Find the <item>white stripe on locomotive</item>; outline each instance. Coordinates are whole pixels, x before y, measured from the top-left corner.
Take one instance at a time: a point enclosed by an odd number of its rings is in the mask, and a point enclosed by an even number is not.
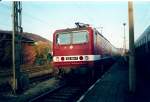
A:
[[[101,55],[73,55],[75,56],[54,56],[53,59],[54,62],[65,62],[76,61],[93,61],[100,60],[101,59]],[[68,57],[78,57],[78,59],[76,60],[69,60],[65,59]],[[83,58],[82,60],[79,59],[80,56],[84,57]],[[61,60],[62,57],[64,57],[64,60]]]

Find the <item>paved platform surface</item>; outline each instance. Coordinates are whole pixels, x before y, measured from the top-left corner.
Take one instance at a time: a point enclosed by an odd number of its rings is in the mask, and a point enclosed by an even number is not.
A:
[[[140,86],[141,88],[137,87],[139,88],[135,94],[133,94],[129,93],[128,86],[128,65],[126,65],[122,64],[122,61],[120,60],[111,67],[109,71],[104,74],[101,79],[98,80],[94,85],[90,87],[86,93],[81,97],[80,98],[77,102],[150,102],[150,97],[148,99],[148,95],[150,96],[150,92],[149,90],[146,94],[145,91],[144,86],[139,85],[141,84],[141,83],[136,86]]]

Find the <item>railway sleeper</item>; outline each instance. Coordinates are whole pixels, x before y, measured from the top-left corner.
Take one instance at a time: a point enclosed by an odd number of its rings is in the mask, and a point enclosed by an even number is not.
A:
[[[40,102],[66,102],[66,100],[53,99],[46,99],[39,101]],[[38,101],[37,100],[37,102],[38,102]]]
[[[71,93],[60,93],[58,94],[54,94],[52,95],[59,96],[71,96],[73,94]]]
[[[67,94],[66,96],[64,95],[65,96],[55,95],[57,96],[53,95],[55,96],[50,96],[50,99],[65,99],[65,100],[69,98],[70,94],[69,97]],[[72,95],[71,94],[71,96],[72,96]]]

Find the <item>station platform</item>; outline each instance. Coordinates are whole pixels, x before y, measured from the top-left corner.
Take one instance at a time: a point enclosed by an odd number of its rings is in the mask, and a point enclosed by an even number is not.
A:
[[[145,92],[144,87],[137,83],[139,87],[137,88],[140,88],[133,94],[129,93],[128,82],[129,75],[128,74],[128,65],[123,64],[121,59],[111,67],[109,71],[107,72],[89,88],[85,94],[81,96],[77,102],[150,102],[150,97],[148,98],[144,97],[150,94],[146,93]],[[143,91],[139,91],[139,90],[140,89],[142,90]]]

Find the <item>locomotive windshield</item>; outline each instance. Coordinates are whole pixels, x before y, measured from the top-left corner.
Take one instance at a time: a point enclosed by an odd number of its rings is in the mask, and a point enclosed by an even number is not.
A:
[[[75,31],[73,32],[66,32],[58,33],[56,38],[57,44],[77,44],[84,43],[88,42],[88,32],[86,31],[77,31],[79,32]]]
[[[57,38],[57,44],[70,44],[71,42],[71,38],[70,34],[69,34],[61,33],[63,34],[58,34],[56,40]]]

